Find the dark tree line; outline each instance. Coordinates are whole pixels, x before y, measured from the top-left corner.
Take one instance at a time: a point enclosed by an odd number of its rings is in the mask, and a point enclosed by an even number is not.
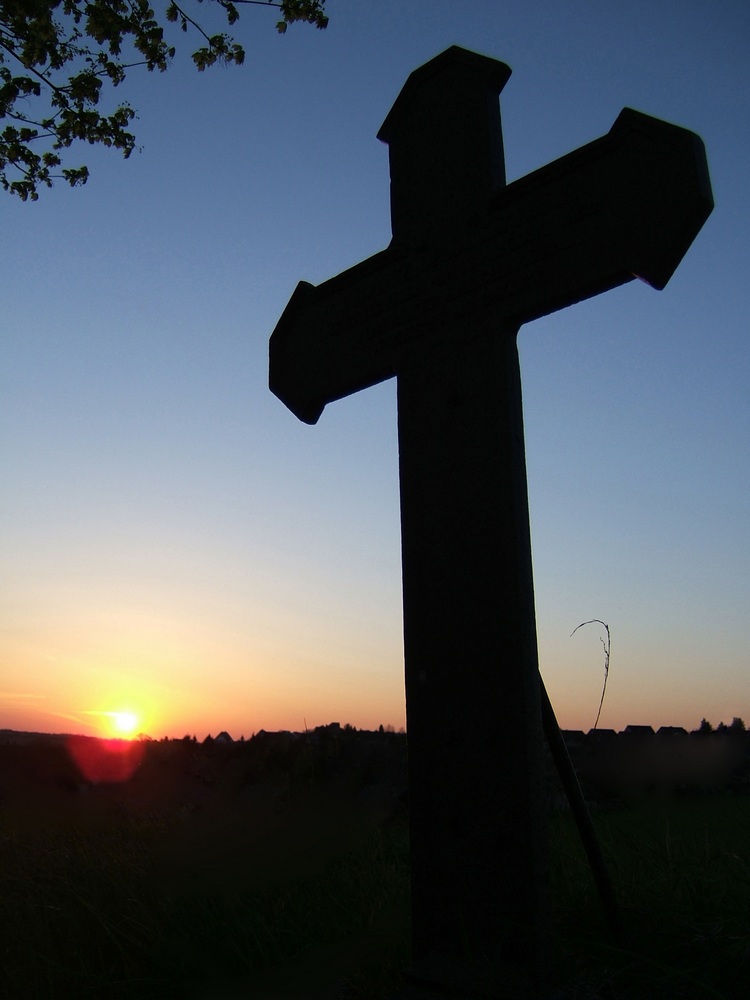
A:
[[[715,730],[713,726],[706,718],[703,718],[696,732],[700,735],[708,735],[714,732],[721,734],[726,733],[736,734],[746,732],[746,727],[744,721],[739,717],[734,717],[730,725],[727,726],[724,722],[720,722]]]

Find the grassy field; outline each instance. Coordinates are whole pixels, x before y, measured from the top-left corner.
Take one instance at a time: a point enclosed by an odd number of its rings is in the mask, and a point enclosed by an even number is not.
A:
[[[618,941],[608,934],[575,835],[566,819],[558,819],[552,830],[553,887],[559,958],[558,977],[565,997],[679,1000],[683,998],[745,998],[750,992],[750,798],[720,794],[640,803],[596,815],[596,826],[612,875],[625,922],[625,935]]]
[[[224,815],[221,830],[195,830],[194,817],[150,817],[85,825],[19,822],[6,817],[0,833],[0,995],[6,1000],[46,998],[217,998],[298,995],[337,995],[344,979],[366,996],[364,982],[379,986],[383,951],[402,964],[406,960],[407,860],[403,831],[368,831],[340,857],[322,856],[303,834],[282,845],[267,869],[268,843],[255,845],[263,854],[238,863],[239,842],[244,832],[241,820]],[[291,877],[276,876],[287,860]]]
[[[39,812],[0,810],[0,995],[7,1000],[57,1000],[61,998],[227,1000],[234,998],[322,997],[373,998],[393,988],[408,957],[408,847],[404,820],[377,825],[301,802],[289,813],[258,828],[233,809],[206,822],[178,813],[133,816],[115,808],[83,823]],[[556,956],[554,996],[559,1000],[637,1000],[641,998],[744,998],[750,991],[750,798],[718,795],[640,804],[600,813],[595,819],[623,910],[627,935],[616,941],[609,934],[574,830],[566,816],[555,816],[550,830]]]

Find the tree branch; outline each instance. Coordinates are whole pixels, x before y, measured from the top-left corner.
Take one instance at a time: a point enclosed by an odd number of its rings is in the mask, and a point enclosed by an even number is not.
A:
[[[7,43],[0,37],[0,47],[6,51],[23,66],[24,70],[33,74],[41,80],[54,91],[60,92],[64,92],[64,88],[59,87],[52,82],[45,74],[36,70],[33,66],[27,65]]]
[[[197,22],[196,22],[188,15],[184,11],[177,3],[172,0],[169,9],[174,10],[176,14],[174,21],[179,17],[182,21],[182,30],[186,31],[186,24],[190,23],[204,38],[208,42],[210,47],[212,45],[211,38]]]

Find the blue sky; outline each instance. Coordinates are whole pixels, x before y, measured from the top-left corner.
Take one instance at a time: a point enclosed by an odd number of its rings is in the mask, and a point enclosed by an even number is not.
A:
[[[597,625],[569,635],[580,622],[600,617],[612,628],[611,674],[600,726],[685,724],[750,717],[749,512],[750,349],[749,342],[750,11],[742,0],[604,3],[329,0],[330,25],[326,33],[299,26],[278,37],[273,10],[245,7],[235,33],[248,52],[245,67],[193,71],[185,44],[167,75],[133,74],[119,92],[137,108],[139,152],[126,162],[115,153],[86,148],[70,163],[88,162],[92,178],[82,190],[57,186],[34,205],[0,199],[5,264],[0,273],[0,511],[0,727],[96,733],[105,712],[133,709],[151,736],[301,727],[336,720],[362,726],[404,723],[395,385],[392,381],[328,406],[315,428],[299,423],[267,389],[267,340],[299,279],[318,283],[385,247],[390,239],[387,149],[375,136],[410,71],[455,43],[507,62],[514,72],[500,100],[509,182],[607,132],[625,105],[695,130],[706,143],[716,208],[666,289],[658,293],[637,281],[522,328],[520,344],[541,669],[563,726],[590,729],[600,700],[603,658]]]

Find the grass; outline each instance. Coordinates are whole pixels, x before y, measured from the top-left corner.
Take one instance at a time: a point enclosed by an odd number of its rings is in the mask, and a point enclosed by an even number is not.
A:
[[[118,1000],[228,1000],[241,997],[379,997],[394,987],[407,960],[408,859],[405,826],[399,822],[360,831],[336,853],[319,857],[303,836],[284,841],[277,826],[269,828],[277,846],[276,859],[238,822],[225,818],[211,836],[183,837],[195,825],[194,817],[155,814],[138,817],[115,813],[83,825],[39,815],[31,818],[0,810],[0,995],[7,1000],[59,1000],[66,997]],[[567,816],[556,816],[551,828],[553,909],[556,943],[555,986],[559,1000],[697,1000],[745,998],[750,980],[750,797],[715,796],[634,805],[598,814],[596,823],[612,872],[628,933],[618,941],[608,933],[576,835]],[[276,877],[287,865],[295,878]]]
[[[0,834],[0,995],[7,1000],[58,1000],[65,997],[128,1000],[278,996],[301,985],[322,995],[346,978],[362,997],[388,979],[377,967],[382,945],[391,946],[403,965],[407,957],[402,918],[399,941],[389,940],[389,928],[400,926],[393,914],[406,912],[406,860],[404,840],[386,830],[372,831],[355,851],[334,859],[290,883],[235,891],[219,882],[192,891],[189,881],[165,889],[159,876],[159,856],[181,822],[173,817],[115,822],[96,828],[46,824],[33,831],[27,822],[17,826],[6,816]]]
[[[750,979],[750,798],[720,795],[646,802],[597,815],[596,824],[620,902],[626,929],[621,941],[608,935],[578,844],[566,818],[553,826],[552,851],[560,970],[567,987],[562,996],[630,1000],[738,998],[747,996]]]

